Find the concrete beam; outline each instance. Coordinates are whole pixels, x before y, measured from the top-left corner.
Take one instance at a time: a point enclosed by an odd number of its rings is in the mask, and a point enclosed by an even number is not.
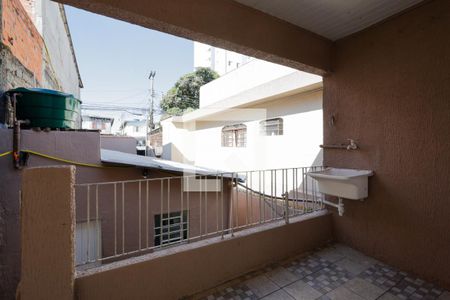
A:
[[[21,279],[18,290],[18,299],[65,299],[70,300],[74,299],[74,278],[75,274],[74,259],[74,246],[75,212],[74,194],[75,168],[71,166],[57,166],[53,167],[44,167],[32,168],[24,170],[22,182],[21,219]]]
[[[60,0],[59,2],[149,28],[234,51],[323,76],[330,71],[332,42],[323,37],[291,24],[231,0],[132,0],[97,0],[93,1],[77,0]]]

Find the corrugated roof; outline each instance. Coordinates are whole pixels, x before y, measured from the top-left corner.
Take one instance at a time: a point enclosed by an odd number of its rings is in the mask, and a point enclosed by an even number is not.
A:
[[[126,165],[167,171],[181,173],[185,173],[205,175],[214,175],[219,173],[225,173],[222,171],[216,170],[194,166],[177,162],[145,156],[142,156],[123,152],[104,149],[101,149],[101,161],[104,163],[108,163]],[[223,176],[231,177],[231,173]]]

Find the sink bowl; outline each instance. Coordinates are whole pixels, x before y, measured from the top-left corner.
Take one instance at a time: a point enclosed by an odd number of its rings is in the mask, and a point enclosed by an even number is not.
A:
[[[318,188],[320,192],[326,194],[348,199],[360,200],[368,197],[368,177],[373,175],[373,171],[369,170],[344,169],[336,168],[327,168],[321,171],[308,172],[308,175],[316,180],[318,184]]]

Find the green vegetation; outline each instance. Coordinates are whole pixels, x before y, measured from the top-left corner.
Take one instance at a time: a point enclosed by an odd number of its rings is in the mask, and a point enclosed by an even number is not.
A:
[[[200,87],[219,77],[219,76],[216,72],[209,68],[197,68],[196,72],[189,73],[181,77],[163,98],[160,105],[162,110],[168,115],[182,115],[182,114],[199,108],[199,97]]]

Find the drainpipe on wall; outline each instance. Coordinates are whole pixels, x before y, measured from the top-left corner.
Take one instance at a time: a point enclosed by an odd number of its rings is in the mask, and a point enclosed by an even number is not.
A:
[[[21,94],[16,93],[12,93],[12,100],[9,94],[7,94],[7,98],[9,98],[9,101],[12,101],[13,112],[13,148],[12,150],[13,164],[16,169],[22,169],[21,158],[21,146],[20,141],[21,143],[21,133],[20,128],[22,124],[29,124],[28,120],[24,121],[20,120],[17,119],[17,96],[21,96]]]

